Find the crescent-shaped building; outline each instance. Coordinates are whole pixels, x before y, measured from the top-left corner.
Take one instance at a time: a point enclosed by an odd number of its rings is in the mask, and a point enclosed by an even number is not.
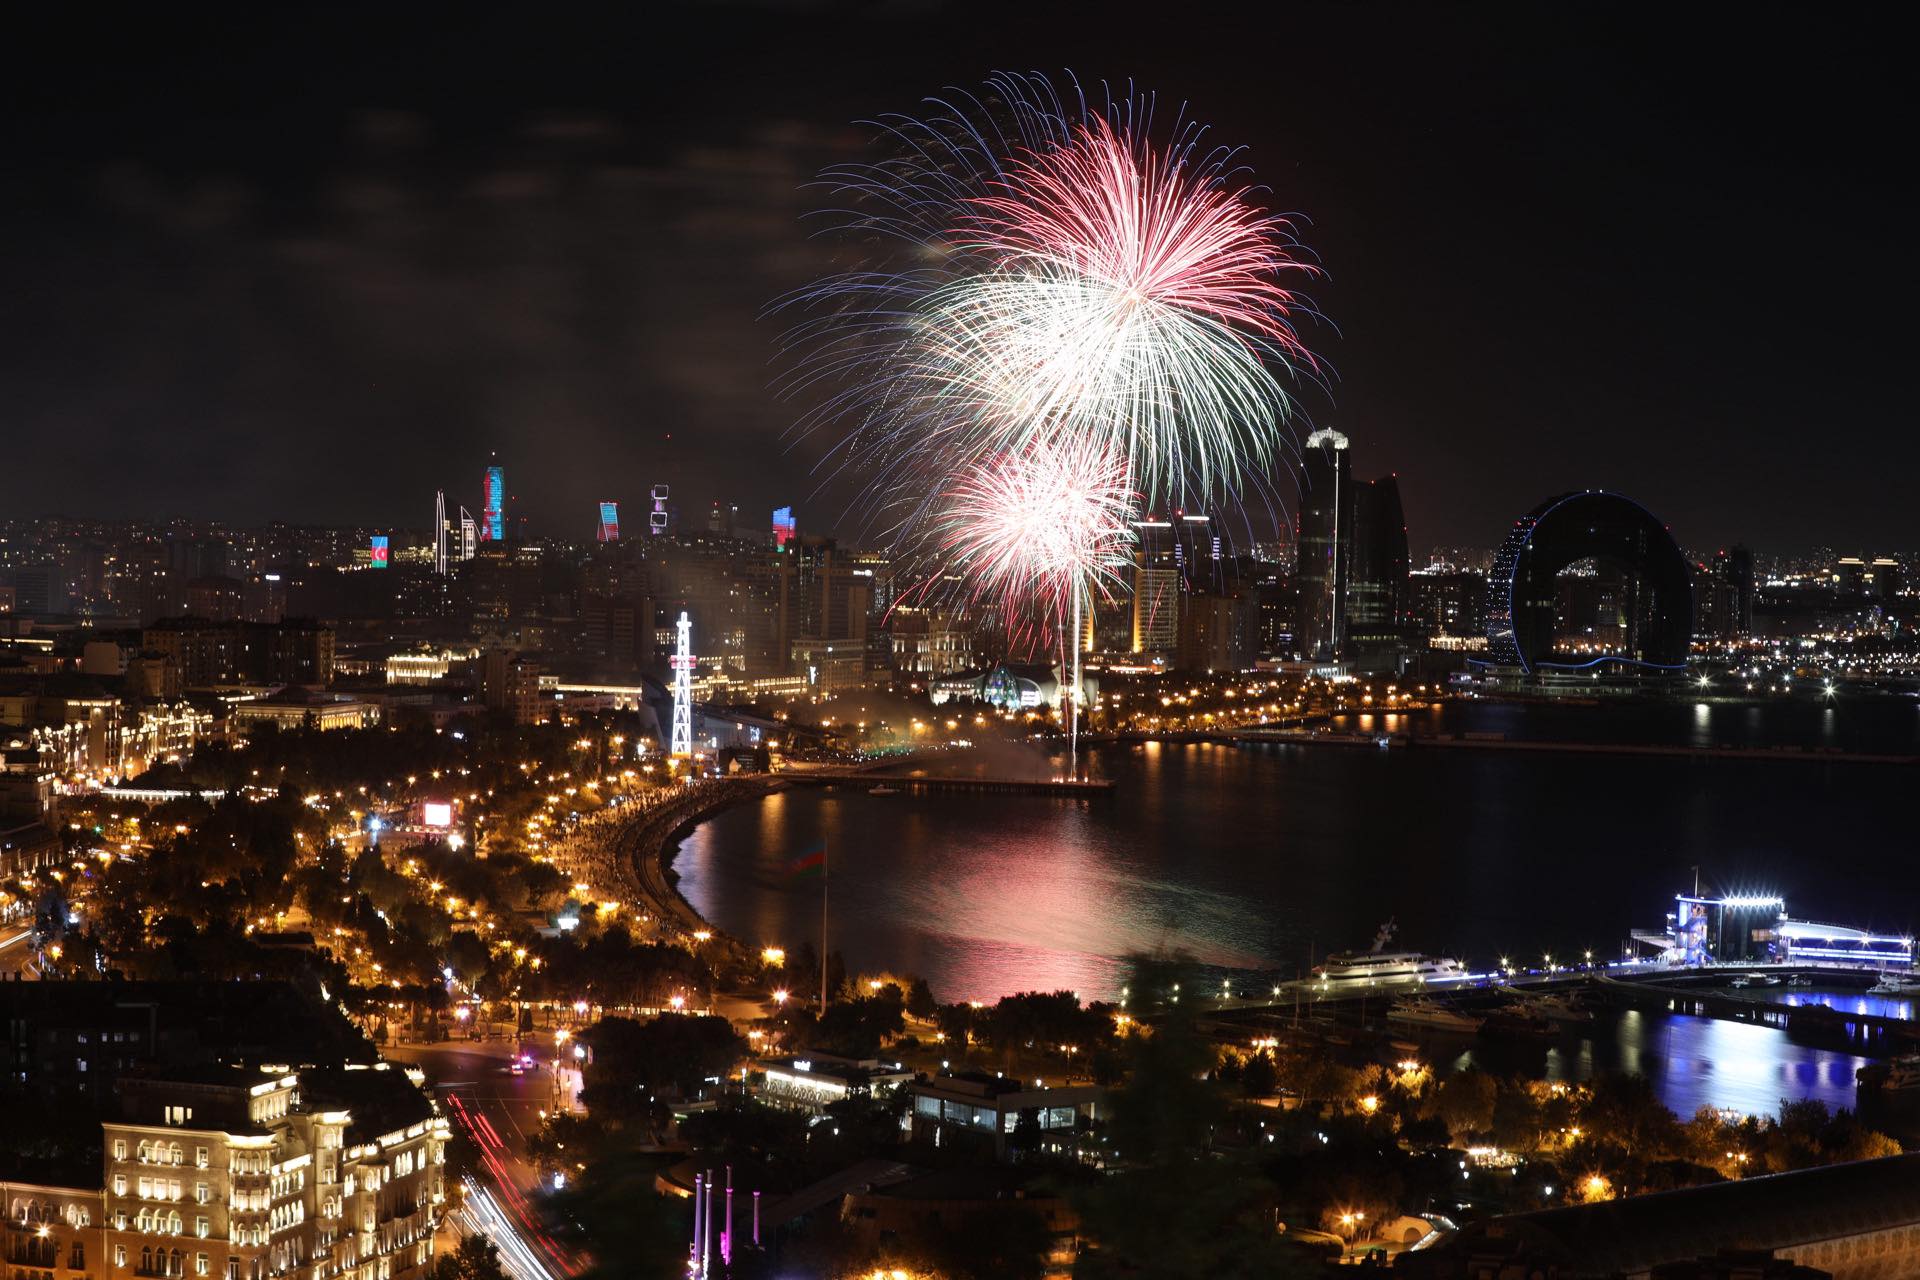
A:
[[[1486,625],[1488,663],[1526,671],[1581,670],[1616,665],[1652,670],[1683,670],[1693,633],[1692,569],[1668,528],[1639,504],[1612,492],[1589,490],[1552,497],[1516,521],[1497,554],[1488,581]],[[1625,650],[1597,657],[1555,654],[1557,578],[1569,566],[1590,558],[1624,567],[1632,576],[1637,595],[1628,609]]]

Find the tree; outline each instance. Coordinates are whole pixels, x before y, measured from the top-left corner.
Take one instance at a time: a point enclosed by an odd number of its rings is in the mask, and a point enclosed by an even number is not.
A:
[[[508,1280],[500,1262],[497,1248],[485,1236],[474,1234],[464,1237],[454,1251],[439,1258],[432,1274],[432,1280]]]
[[[697,1095],[708,1080],[726,1076],[746,1052],[747,1045],[725,1018],[668,1014],[644,1023],[626,1018],[605,1018],[581,1034],[593,1052],[586,1070],[582,1099],[593,1113],[617,1120],[651,1116],[663,1095],[686,1097]]]
[[[911,981],[906,1000],[906,1010],[913,1017],[924,1021],[933,1017],[938,1009],[938,1005],[928,984],[923,978],[914,977]]]
[[[1191,1005],[1167,1001],[1150,1034],[1135,1034],[1125,1043],[1131,1076],[1110,1098],[1111,1173],[1074,1189],[1073,1198],[1089,1238],[1098,1243],[1076,1259],[1075,1277],[1163,1280],[1200,1276],[1284,1275],[1294,1254],[1277,1240],[1272,1228],[1270,1192],[1244,1158],[1215,1152],[1211,1136],[1227,1115],[1229,1098],[1211,1075],[1216,1050],[1194,1025]],[[1130,987],[1136,993],[1172,992],[1176,984],[1197,985],[1187,963],[1135,959]]]
[[[1491,1076],[1471,1068],[1444,1079],[1434,1093],[1430,1112],[1443,1121],[1456,1140],[1466,1135],[1485,1133],[1491,1128],[1498,1089],[1496,1082]]]
[[[1271,1052],[1263,1050],[1247,1058],[1242,1071],[1241,1086],[1244,1093],[1251,1098],[1264,1098],[1272,1096],[1278,1088],[1278,1074]]]

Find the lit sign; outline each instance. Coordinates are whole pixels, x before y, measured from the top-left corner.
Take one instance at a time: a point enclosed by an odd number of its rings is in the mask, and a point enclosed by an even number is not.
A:
[[[445,828],[452,825],[452,807],[450,803],[436,802],[425,802],[423,806],[423,822],[428,826]]]

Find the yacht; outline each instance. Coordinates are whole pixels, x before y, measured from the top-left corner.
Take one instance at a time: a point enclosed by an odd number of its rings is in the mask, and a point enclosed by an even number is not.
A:
[[[1427,999],[1407,999],[1395,1003],[1387,1014],[1388,1021],[1410,1025],[1430,1027],[1434,1029],[1470,1033],[1480,1030],[1486,1019]]]
[[[1326,983],[1347,984],[1363,981],[1380,983],[1444,981],[1465,978],[1465,967],[1457,959],[1429,956],[1418,952],[1390,951],[1386,949],[1396,928],[1392,920],[1380,928],[1370,949],[1363,952],[1333,953],[1327,957],[1326,963],[1314,969],[1315,978]]]
[[[1891,973],[1883,973],[1877,983],[1867,990],[1869,994],[1892,995],[1907,995],[1920,994],[1920,980],[1911,975]]]

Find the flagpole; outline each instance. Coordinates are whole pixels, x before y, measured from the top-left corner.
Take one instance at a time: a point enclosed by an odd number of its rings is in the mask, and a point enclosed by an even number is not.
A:
[[[830,880],[827,842],[823,839],[822,846],[822,928],[821,953],[821,1011],[824,1016],[828,1002],[828,885]]]

